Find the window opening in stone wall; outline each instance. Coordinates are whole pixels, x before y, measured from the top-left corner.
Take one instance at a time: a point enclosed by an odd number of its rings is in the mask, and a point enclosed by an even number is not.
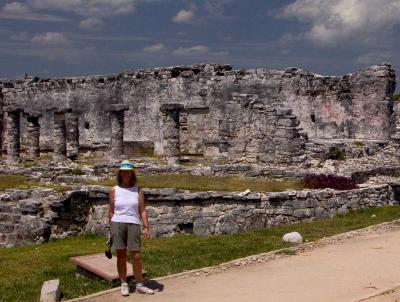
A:
[[[172,71],[171,69],[171,78],[176,78],[180,75],[181,71],[182,70],[177,69],[173,69]]]
[[[316,120],[315,118],[315,114],[313,113],[311,114],[310,115],[311,120],[314,124]]]
[[[394,195],[394,198],[397,203],[400,204],[400,185],[392,184],[391,185]]]
[[[181,223],[183,224],[178,224],[177,226],[178,232],[183,233],[189,234],[193,234],[193,223]]]

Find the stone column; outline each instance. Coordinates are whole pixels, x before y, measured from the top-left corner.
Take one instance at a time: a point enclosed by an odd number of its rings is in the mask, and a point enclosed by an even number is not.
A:
[[[27,139],[26,141],[27,157],[31,159],[40,157],[40,147],[39,142],[40,134],[40,130],[39,117],[42,115],[39,113],[25,113],[25,117],[27,118]]]
[[[79,149],[79,125],[78,114],[75,112],[70,112],[66,114],[67,134],[66,133],[67,144],[67,157],[71,159],[74,159],[78,157]]]
[[[180,146],[179,131],[180,133],[179,124],[179,113],[184,107],[180,104],[164,104],[160,106],[160,110],[163,114],[163,149],[164,147],[163,154],[167,159],[167,163],[172,165],[180,163]]]
[[[9,107],[4,109],[7,113],[6,125],[7,131],[6,133],[7,137],[7,161],[15,161],[19,159],[20,155],[20,114],[21,110],[16,108]]]
[[[4,105],[2,89],[2,85],[0,85],[0,159],[2,156],[3,151],[4,135],[4,111],[3,109]]]
[[[53,156],[53,160],[56,161],[62,161],[66,160],[66,129],[65,112],[63,111],[58,111],[54,113],[53,139],[54,151]]]
[[[129,109],[129,106],[124,104],[112,104],[107,108],[110,114],[111,128],[111,144],[110,142],[111,147],[110,154],[113,158],[118,160],[124,153],[123,143],[124,121],[124,112]]]

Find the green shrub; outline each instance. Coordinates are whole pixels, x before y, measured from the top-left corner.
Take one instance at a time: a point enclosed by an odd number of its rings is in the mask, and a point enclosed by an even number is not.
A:
[[[349,190],[354,189],[357,187],[355,182],[351,178],[340,176],[335,175],[319,174],[306,174],[302,180],[303,184],[306,188],[317,189],[330,188],[338,190]]]
[[[345,160],[346,158],[346,152],[345,150],[335,146],[333,147],[331,147],[329,151],[329,157],[327,158],[334,160]]]
[[[67,174],[74,175],[82,175],[84,174],[82,170],[79,168],[76,168],[72,169],[68,171],[67,170]]]

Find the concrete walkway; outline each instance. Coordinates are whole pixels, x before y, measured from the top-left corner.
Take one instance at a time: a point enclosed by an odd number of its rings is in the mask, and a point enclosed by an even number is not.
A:
[[[348,302],[362,301],[375,302],[400,301],[400,295],[398,291],[391,292],[372,298],[368,298],[400,285],[400,229],[383,232],[371,232],[364,236],[353,238],[310,250],[303,253],[249,266],[239,267],[231,267],[225,271],[207,276],[180,276],[154,282],[162,289],[153,296],[146,296],[134,293],[127,297],[122,297],[118,291],[112,291],[105,295],[90,298],[84,301],[96,302],[115,301],[149,301],[198,302],[202,301],[213,302],[246,302],[250,301],[283,302],[331,302]]]

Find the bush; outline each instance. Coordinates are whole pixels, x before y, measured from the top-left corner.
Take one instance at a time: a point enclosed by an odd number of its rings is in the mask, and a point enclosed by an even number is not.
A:
[[[302,181],[303,185],[307,188],[313,189],[317,189],[330,188],[338,190],[348,190],[357,188],[355,182],[351,179],[346,177],[333,175],[321,174],[308,174],[303,177]]]
[[[394,95],[394,101],[396,101],[400,102],[400,94],[396,94],[398,95]]]
[[[329,155],[328,159],[337,160],[345,160],[346,158],[346,152],[345,150],[335,146],[336,147],[331,147],[329,151]]]
[[[79,168],[76,168],[72,169],[66,172],[68,173],[65,174],[74,175],[82,175],[84,174],[82,170]]]

